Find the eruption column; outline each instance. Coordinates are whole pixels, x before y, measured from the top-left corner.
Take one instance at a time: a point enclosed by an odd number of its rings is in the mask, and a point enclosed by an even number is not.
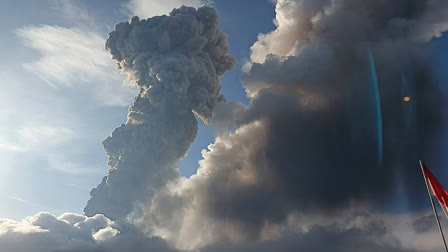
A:
[[[102,143],[108,155],[109,172],[98,187],[91,191],[91,198],[83,211],[89,216],[101,213],[114,220],[126,218],[141,202],[150,202],[155,192],[171,180],[180,177],[175,163],[185,155],[196,136],[198,127],[195,114],[205,122],[209,119],[216,104],[225,99],[220,93],[219,77],[235,65],[235,59],[228,55],[227,37],[219,29],[216,11],[209,7],[196,8],[182,7],[172,11],[169,16],[159,16],[144,20],[134,17],[131,21],[117,24],[114,31],[110,33],[105,46],[112,55],[120,70],[128,75],[128,82],[140,87],[140,91],[129,110],[127,122],[114,130],[111,136]]]

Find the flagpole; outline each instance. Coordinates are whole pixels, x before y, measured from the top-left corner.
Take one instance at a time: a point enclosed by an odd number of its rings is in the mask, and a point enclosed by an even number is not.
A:
[[[436,219],[441,236],[445,249],[446,252],[448,252],[448,248],[445,239],[440,223],[435,205],[434,204],[432,196],[430,192],[428,183],[424,172],[423,165],[422,161],[420,159],[419,162],[421,169],[422,173],[425,183],[431,203],[434,214]]]

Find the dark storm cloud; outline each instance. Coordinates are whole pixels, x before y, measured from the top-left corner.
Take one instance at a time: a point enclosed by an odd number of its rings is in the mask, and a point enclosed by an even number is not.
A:
[[[263,159],[267,167],[256,174],[261,177],[262,185],[277,183],[278,195],[290,199],[280,205],[294,205],[294,209],[320,208],[329,209],[347,204],[350,199],[356,198],[369,201],[385,197],[394,189],[397,175],[409,180],[404,184],[415,188],[415,180],[421,178],[415,162],[425,154],[426,143],[438,134],[441,100],[437,84],[429,73],[427,63],[423,57],[427,51],[422,50],[422,42],[440,34],[440,29],[446,29],[447,18],[436,14],[448,10],[447,2],[441,1],[339,1],[330,6],[321,6],[327,11],[319,14],[314,21],[310,19],[306,31],[299,35],[289,56],[268,56],[263,63],[254,63],[249,72],[243,75],[243,84],[250,93],[258,86],[259,90],[246,113],[255,114],[260,110],[264,118],[266,146],[254,160]],[[377,153],[376,120],[374,110],[374,97],[367,56],[367,48],[372,48],[376,60],[377,70],[381,91],[384,137],[385,163],[377,167]],[[287,99],[293,93],[297,93],[297,100],[308,96],[311,102],[306,106],[285,106],[281,98]],[[413,102],[409,104],[403,104],[403,88],[410,90]],[[263,95],[263,90],[277,90],[274,96]],[[246,202],[239,198],[245,193],[235,192],[236,202]],[[409,23],[425,29],[402,28]],[[412,196],[424,191],[419,188],[410,190]],[[406,110],[411,110],[411,118],[406,122]],[[401,24],[401,32],[397,32],[397,19]],[[308,1],[294,1],[300,6]],[[263,176],[265,169],[271,171]],[[272,105],[267,110],[265,104]]]
[[[250,243],[245,245],[235,246],[230,245],[216,246],[212,248],[207,248],[200,251],[204,252],[253,252],[276,251],[280,252],[299,251],[321,251],[348,252],[356,251],[371,252],[375,252],[379,251],[386,252],[410,252],[418,250],[403,248],[399,241],[390,236],[388,232],[381,227],[381,223],[371,223],[371,226],[362,228],[354,227],[346,229],[336,226],[323,227],[317,225],[313,227],[306,233],[290,233],[277,240],[264,241],[257,243]]]
[[[329,86],[328,83],[334,81],[337,85],[338,76],[341,69],[338,69],[339,65],[334,62],[336,60],[331,48],[323,46],[296,45],[298,53],[300,53],[300,57],[293,57],[283,58],[272,54],[268,55],[263,64],[255,63],[251,67],[250,72],[243,74],[242,79],[243,85],[249,95],[255,94],[260,90],[264,88],[268,88],[272,86],[287,88],[293,88],[298,86],[297,83],[301,83],[300,88],[302,92],[308,91],[312,89],[319,92],[329,92],[328,89],[336,89],[341,87],[333,86]]]
[[[175,163],[184,156],[197,135],[197,123],[193,112],[206,122],[209,118],[217,102],[224,99],[220,92],[219,77],[236,64],[234,58],[228,55],[227,37],[218,29],[218,19],[215,9],[208,7],[196,8],[182,7],[172,11],[169,16],[160,16],[142,20],[135,16],[131,21],[117,24],[114,31],[110,33],[106,45],[122,72],[128,74],[130,82],[134,82],[141,90],[130,109],[127,122],[115,130],[103,143],[109,157],[108,164],[111,167],[108,176],[104,178],[101,184],[91,192],[92,197],[84,210],[89,217],[100,212],[113,219],[121,219],[131,213],[140,201],[150,201],[153,194],[167,182],[179,176]]]
[[[448,17],[439,14],[448,12],[448,4],[444,1],[301,1],[283,0],[277,2],[277,30],[261,36],[252,48],[252,64],[242,76],[243,85],[252,99],[247,107],[237,102],[218,105],[211,122],[221,128],[229,127],[236,129],[235,133],[222,134],[204,155],[197,174],[179,184],[182,189],[168,189],[158,195],[144,211],[143,220],[159,233],[177,242],[198,226],[203,227],[208,236],[203,243],[222,239],[237,243],[262,239],[267,223],[284,223],[291,213],[312,214],[334,214],[356,206],[370,207],[373,211],[386,209],[401,189],[412,204],[419,204],[425,193],[417,160],[427,156],[433,140],[439,133],[441,96],[425,56],[429,53],[423,44],[448,29]],[[368,55],[369,48],[373,54],[380,87],[384,141],[384,161],[378,164],[378,136],[375,95]],[[169,211],[164,203],[177,201],[185,206]],[[405,95],[411,96],[411,103],[402,102]],[[170,212],[166,219],[160,212]]]

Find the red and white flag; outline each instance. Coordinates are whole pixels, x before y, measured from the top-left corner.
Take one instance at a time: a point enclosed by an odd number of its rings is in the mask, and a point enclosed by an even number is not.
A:
[[[447,192],[443,187],[437,180],[433,174],[430,171],[424,164],[422,161],[421,163],[427,185],[431,195],[436,197],[447,218],[448,218],[448,194]]]

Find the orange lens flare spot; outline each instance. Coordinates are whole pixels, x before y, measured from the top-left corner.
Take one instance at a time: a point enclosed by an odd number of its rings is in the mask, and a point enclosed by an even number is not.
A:
[[[403,100],[405,101],[403,102],[409,102],[410,101],[410,97],[406,96],[406,98],[405,96]]]

